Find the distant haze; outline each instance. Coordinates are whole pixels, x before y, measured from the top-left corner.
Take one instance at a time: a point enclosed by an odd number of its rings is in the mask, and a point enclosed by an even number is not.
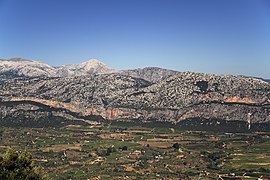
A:
[[[212,0],[120,0],[76,0],[71,1],[61,0],[54,1],[50,0],[0,0],[0,59],[7,59],[17,57],[36,60],[55,66],[70,64],[78,64],[91,58],[95,58],[116,69],[131,69],[141,67],[153,66],[181,71],[189,71],[209,73],[243,75],[261,77],[270,79],[270,2],[266,0],[226,0],[222,1]]]

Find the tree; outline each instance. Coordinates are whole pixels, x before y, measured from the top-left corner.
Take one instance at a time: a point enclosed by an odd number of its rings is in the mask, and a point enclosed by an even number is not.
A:
[[[34,165],[31,154],[27,152],[19,152],[12,149],[8,149],[5,154],[0,154],[0,179],[13,180],[38,180],[47,179],[43,176],[41,172],[41,168],[38,166]]]
[[[176,149],[179,149],[180,147],[181,146],[177,143],[174,143],[172,147]]]
[[[108,157],[111,153],[116,152],[116,149],[113,147],[109,147],[108,149],[107,147],[106,154]]]
[[[127,146],[123,146],[122,149],[123,151],[127,151],[128,149],[128,147]]]

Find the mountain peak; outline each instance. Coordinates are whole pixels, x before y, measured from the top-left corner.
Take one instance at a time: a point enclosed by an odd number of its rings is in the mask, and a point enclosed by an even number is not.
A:
[[[91,63],[104,64],[103,62],[102,62],[97,59],[90,59],[87,61],[85,62]]]
[[[90,74],[100,74],[109,73],[113,72],[113,69],[112,69],[108,66],[102,62],[96,59],[90,59],[90,60],[83,62],[79,64],[72,64],[64,66],[58,68],[58,74],[60,74],[60,76],[78,76]]]
[[[85,65],[93,67],[106,66],[108,66],[106,64],[96,59],[91,59],[85,62],[81,63],[81,65]]]

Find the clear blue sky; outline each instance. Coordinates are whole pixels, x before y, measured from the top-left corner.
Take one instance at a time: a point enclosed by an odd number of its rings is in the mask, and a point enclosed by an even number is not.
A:
[[[226,74],[240,74],[270,78],[270,0],[265,0],[0,0],[0,58],[6,58],[19,57],[38,60],[51,65],[62,65],[82,62],[95,57],[115,69],[124,69],[151,66],[156,66],[183,71],[190,71]]]

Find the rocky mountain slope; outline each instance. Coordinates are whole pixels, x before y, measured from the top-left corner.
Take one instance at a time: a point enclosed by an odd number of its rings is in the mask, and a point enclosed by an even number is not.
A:
[[[138,69],[124,70],[117,72],[124,75],[133,76],[131,77],[141,78],[151,82],[158,82],[158,81],[166,79],[168,77],[177,73],[177,71],[169,70],[156,67],[146,67],[148,68]]]
[[[84,121],[97,120],[136,120],[151,121],[153,120],[170,122],[176,124],[180,122],[192,119],[213,119],[229,121],[241,121],[249,123],[270,123],[270,84],[264,81],[257,79],[238,76],[229,76],[197,73],[186,72],[182,73],[178,73],[155,83],[138,78],[120,74],[103,74],[72,77],[40,78],[26,78],[0,79],[0,116],[3,121],[18,119],[22,122],[25,118],[37,121],[46,117],[55,117],[73,120],[80,120]]]

